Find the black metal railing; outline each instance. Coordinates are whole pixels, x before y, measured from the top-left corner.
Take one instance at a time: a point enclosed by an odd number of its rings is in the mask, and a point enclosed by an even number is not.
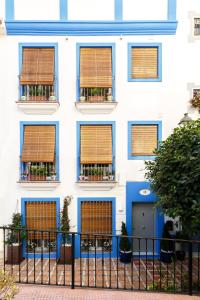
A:
[[[72,286],[70,288],[81,287],[153,291],[188,294],[200,294],[200,241],[167,239],[136,237],[132,236],[128,237],[132,249],[127,253],[120,251],[120,244],[121,236],[117,235],[77,233],[75,232],[67,233],[59,231],[45,230],[18,229],[7,227],[1,227],[0,229],[3,251],[2,268],[15,276],[16,281],[21,283],[40,284]],[[164,244],[170,246],[170,251],[165,249],[160,249]],[[125,264],[124,255],[128,255],[128,262]],[[182,248],[177,250],[179,244]]]
[[[100,87],[96,88],[89,87],[85,88],[80,88],[80,102],[96,103],[101,102],[112,102],[113,100],[113,92],[112,88],[106,87]]]

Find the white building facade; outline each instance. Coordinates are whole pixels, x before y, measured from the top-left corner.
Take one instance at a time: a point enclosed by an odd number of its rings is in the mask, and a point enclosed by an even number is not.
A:
[[[191,107],[190,102],[194,89],[200,89],[198,51],[199,45],[198,21],[200,17],[200,4],[198,0],[45,0],[0,0],[0,16],[2,20],[0,42],[0,98],[1,102],[0,119],[1,163],[2,167],[0,197],[0,224],[9,224],[12,214],[17,211],[22,213],[23,223],[28,226],[27,221],[37,229],[36,218],[46,219],[46,229],[59,228],[60,211],[65,195],[72,195],[73,199],[69,207],[70,226],[72,231],[120,234],[121,221],[126,221],[128,234],[161,237],[164,218],[155,206],[157,200],[145,178],[145,160],[154,159],[153,149],[172,132],[186,111],[195,119],[199,115]],[[49,213],[53,221],[48,222]],[[113,256],[117,253],[113,246]]]

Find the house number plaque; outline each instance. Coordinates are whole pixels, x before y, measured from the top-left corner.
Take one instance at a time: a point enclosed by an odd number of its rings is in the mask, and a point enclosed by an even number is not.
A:
[[[152,192],[148,189],[143,189],[139,191],[140,194],[144,196],[146,196],[150,194]]]

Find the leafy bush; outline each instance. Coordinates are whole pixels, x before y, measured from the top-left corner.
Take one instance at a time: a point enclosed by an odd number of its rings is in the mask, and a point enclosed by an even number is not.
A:
[[[8,300],[13,299],[16,294],[18,293],[18,289],[14,281],[14,277],[9,274],[8,272],[4,272],[4,270],[0,270],[0,299],[4,300]]]
[[[127,235],[127,231],[126,226],[124,222],[122,222],[121,229],[121,233],[122,237],[121,235],[120,240],[119,247],[121,251],[130,251],[131,249],[130,241]]]
[[[6,240],[6,244],[8,244],[10,245],[14,243],[18,243],[21,242],[22,239],[26,237],[26,233],[25,230],[22,230],[26,227],[22,225],[22,217],[20,213],[14,213],[12,216],[12,223],[8,225],[11,228],[8,231],[7,239]],[[16,229],[17,227],[17,231]]]

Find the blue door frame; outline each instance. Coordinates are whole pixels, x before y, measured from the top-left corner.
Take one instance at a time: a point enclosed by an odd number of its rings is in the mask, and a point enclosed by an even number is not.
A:
[[[154,194],[150,188],[150,183],[148,182],[127,182],[126,185],[126,219],[127,231],[128,235],[133,236],[134,234],[133,230],[132,229],[132,222],[133,218],[132,211],[132,207],[134,203],[156,203],[157,201],[156,195]],[[161,238],[162,236],[163,227],[164,223],[164,215],[160,212],[159,208],[156,208],[156,234],[155,238]],[[156,241],[156,255],[153,257],[159,257],[160,249],[160,243]],[[148,257],[150,258],[150,254]]]
[[[22,198],[21,201],[21,205],[22,221],[22,225],[25,226],[26,226],[26,203],[29,202],[55,202],[56,204],[56,221],[57,229],[61,228],[60,227],[60,198]],[[41,258],[41,256],[44,258],[54,258],[58,259],[60,256],[61,239],[61,235],[59,233],[57,236],[57,250],[56,252],[46,253],[40,254],[42,253],[27,253],[26,250],[26,243],[27,242],[23,241],[23,257],[26,258]]]

